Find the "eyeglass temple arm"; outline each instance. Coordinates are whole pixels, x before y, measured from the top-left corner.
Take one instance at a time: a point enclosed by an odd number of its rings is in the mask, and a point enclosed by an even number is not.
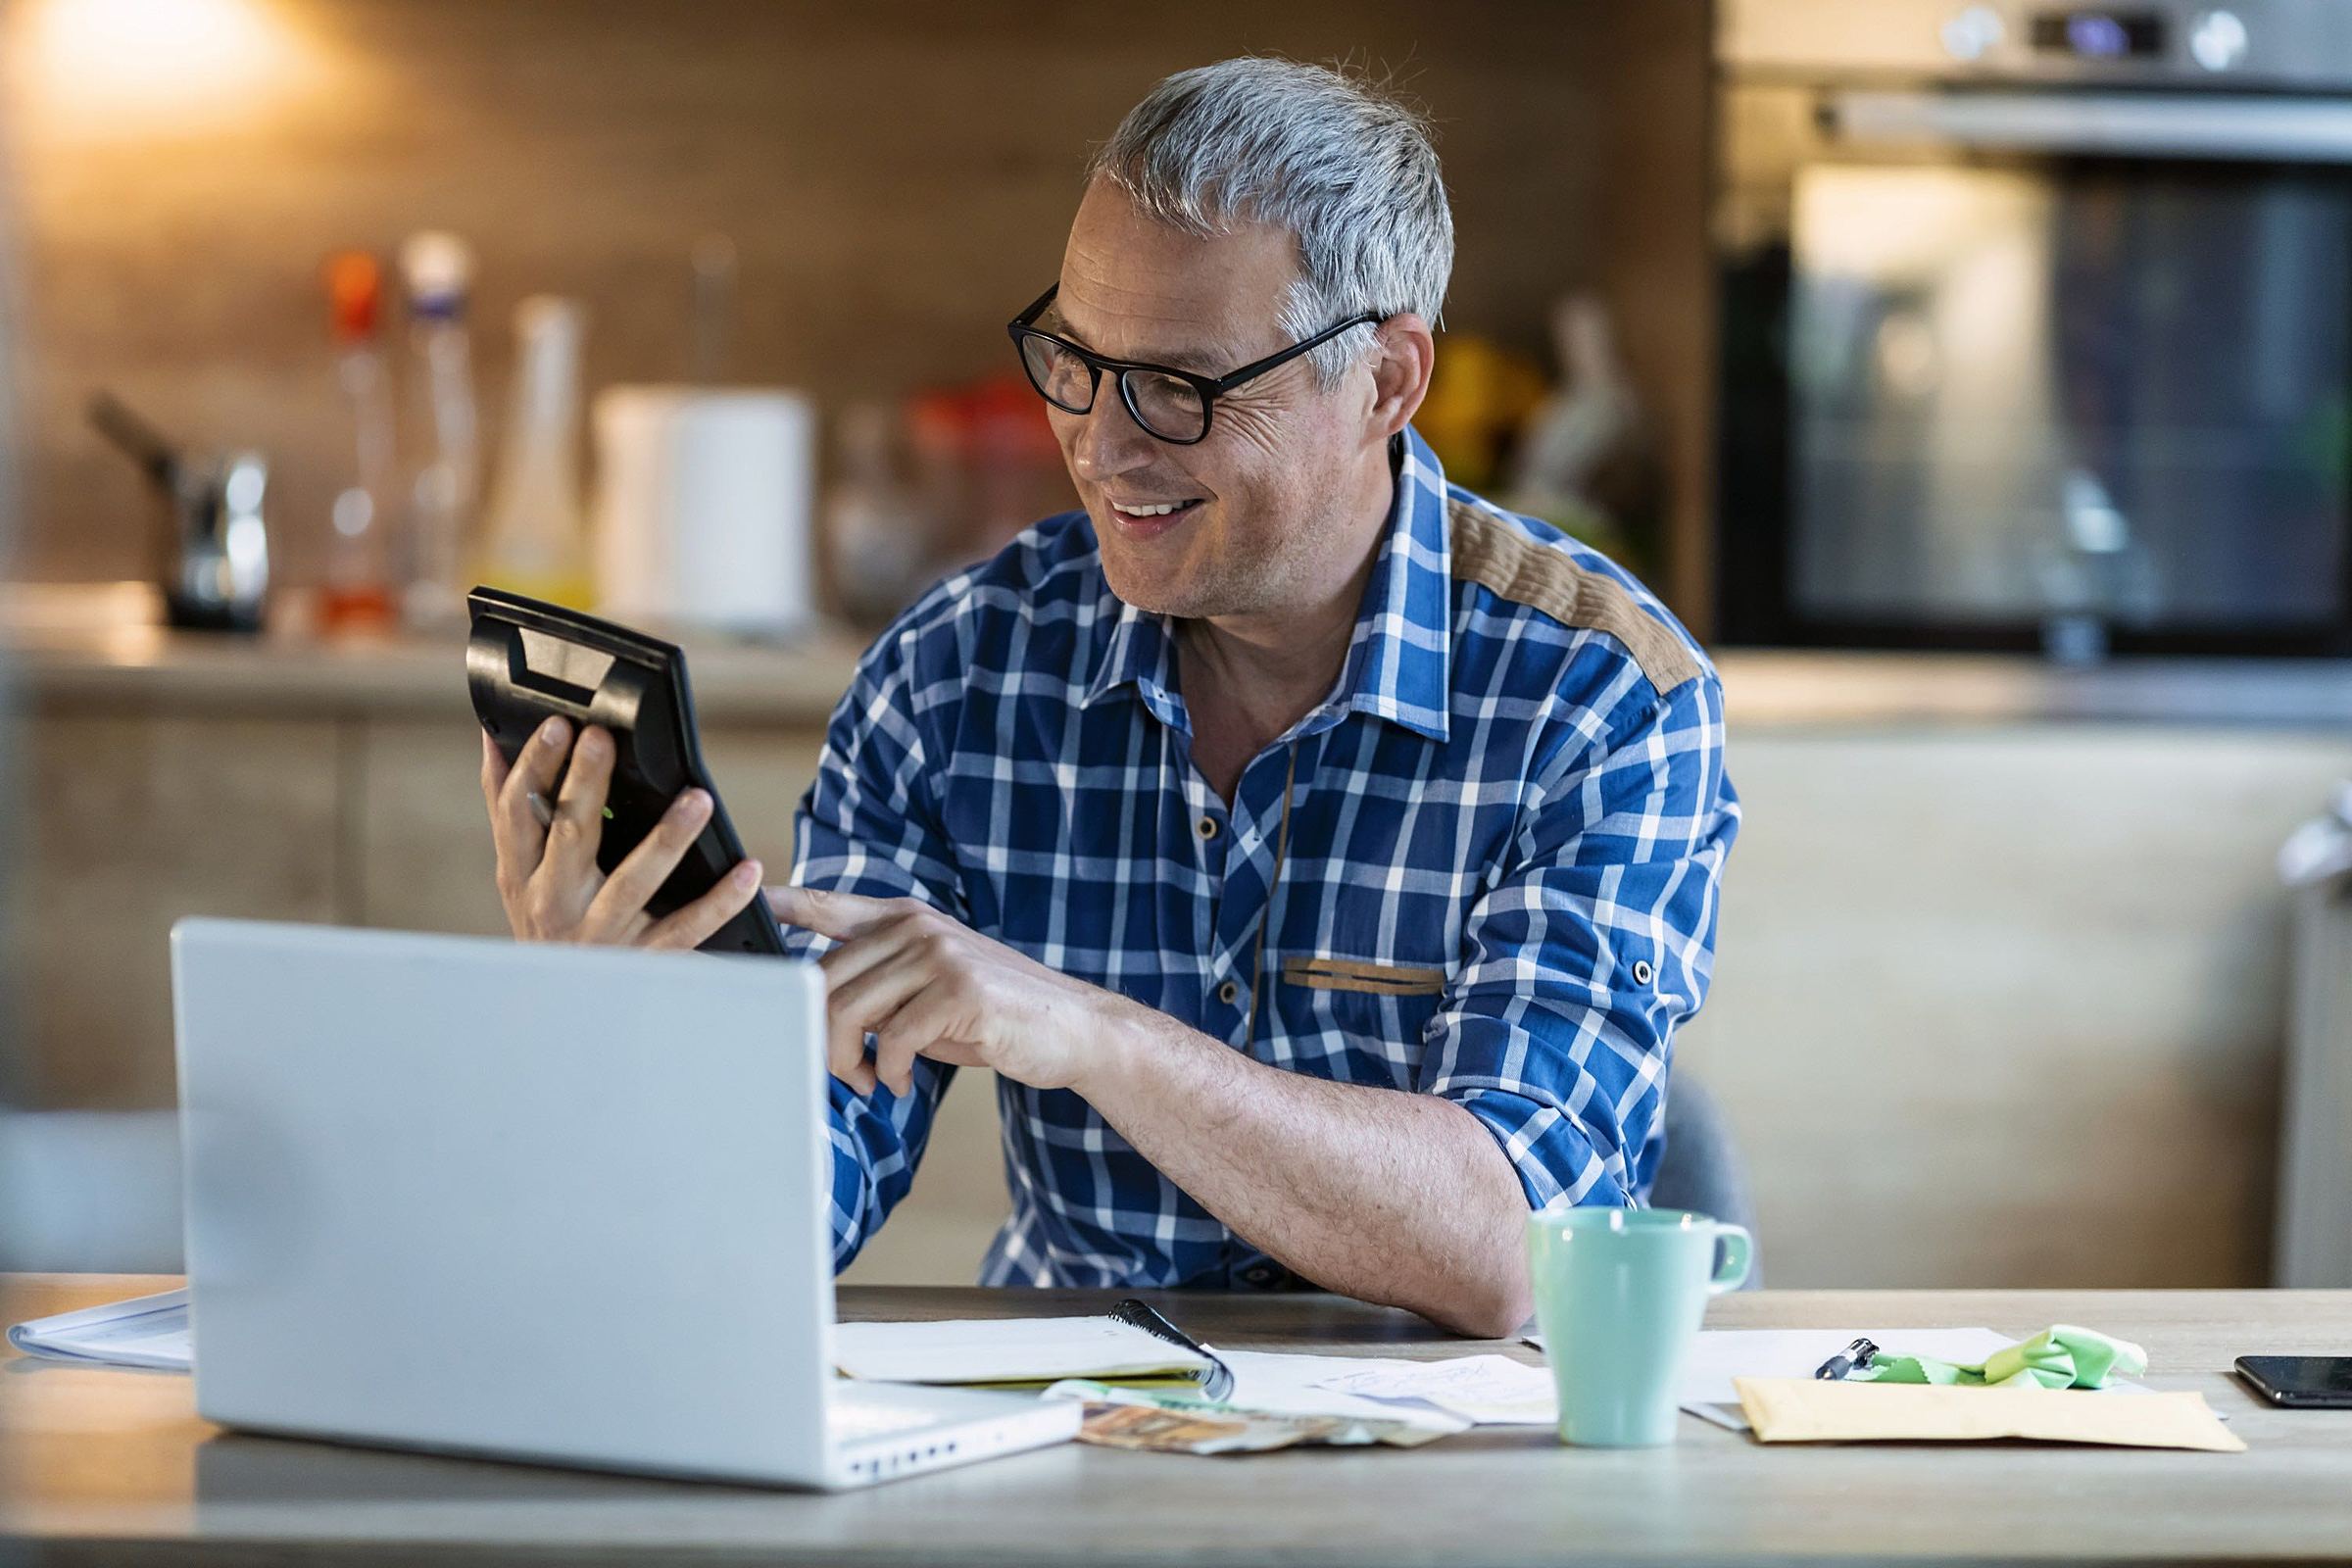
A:
[[[1263,374],[1307,353],[1345,332],[1365,324],[1377,324],[1387,318],[1381,313],[1369,312],[1339,323],[1258,361],[1241,368],[1222,378],[1207,383],[1219,396],[1251,378]]]

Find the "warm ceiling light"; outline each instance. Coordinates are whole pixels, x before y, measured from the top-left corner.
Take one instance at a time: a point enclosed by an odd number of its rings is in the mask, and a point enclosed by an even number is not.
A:
[[[91,129],[131,129],[237,117],[265,89],[286,85],[299,62],[295,43],[277,17],[254,0],[41,0],[29,22],[28,58],[41,97],[76,118],[91,117]]]

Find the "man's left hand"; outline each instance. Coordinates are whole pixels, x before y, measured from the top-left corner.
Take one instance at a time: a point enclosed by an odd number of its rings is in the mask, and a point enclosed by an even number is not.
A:
[[[1107,991],[1071,979],[998,942],[985,938],[921,900],[874,898],[782,885],[766,891],[778,921],[834,939],[841,944],[819,960],[828,980],[828,1064],[833,1075],[863,1095],[880,1083],[903,1095],[911,1089],[913,1059],[919,1054],[950,1065],[984,1065],[1032,1088],[1074,1088],[1082,1077],[1106,1065],[1115,1043],[1152,1014],[1138,1004]],[[866,1060],[865,1038],[870,1031],[878,1040],[873,1061]]]

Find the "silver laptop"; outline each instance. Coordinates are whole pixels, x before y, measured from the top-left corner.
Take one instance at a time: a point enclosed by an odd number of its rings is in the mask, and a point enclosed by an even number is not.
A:
[[[1055,1443],[1075,1434],[1077,1405],[1004,1394],[847,1382],[834,1377],[822,973],[811,963],[190,919],[172,935],[197,1409],[207,1419],[251,1430],[678,1476],[822,1488],[853,1486]]]

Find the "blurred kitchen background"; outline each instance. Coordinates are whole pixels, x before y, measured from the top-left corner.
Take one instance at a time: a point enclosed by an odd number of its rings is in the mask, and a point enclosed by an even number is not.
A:
[[[1457,478],[1587,536],[1647,577],[1719,655],[1747,822],[1730,868],[1714,995],[1676,1057],[1722,1102],[1752,1178],[1773,1285],[2352,1285],[2352,7],[2329,0],[2091,6],[1917,0],[1493,0],[1442,9],[1379,0],[1127,8],[722,0],[16,0],[0,16],[9,528],[6,1076],[0,1174],[18,1214],[0,1267],[175,1267],[168,927],[194,912],[498,933],[453,594],[478,577],[587,602],[688,642],[716,776],[754,854],[788,866],[792,814],[861,637],[933,578],[1068,501],[1056,454],[1002,328],[1054,274],[1086,150],[1163,74],[1246,50],[1348,61],[1392,75],[1436,118],[1460,238],[1436,388],[1420,422]],[[1004,1201],[987,1084],[957,1084],[911,1198],[856,1268],[866,1281],[968,1282]]]

